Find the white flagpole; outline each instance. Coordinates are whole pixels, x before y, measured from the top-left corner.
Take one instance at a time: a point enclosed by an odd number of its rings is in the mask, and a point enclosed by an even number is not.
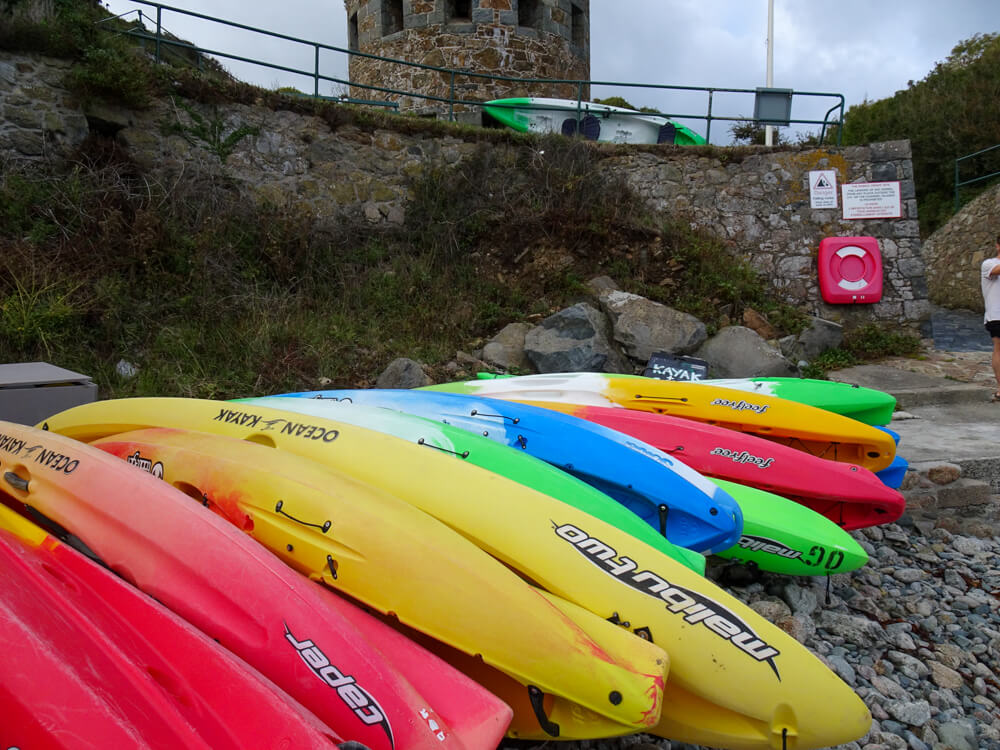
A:
[[[768,0],[767,53],[766,76],[766,87],[773,88],[773,20],[774,0]],[[773,145],[774,127],[770,125],[765,126],[765,144],[769,146]]]

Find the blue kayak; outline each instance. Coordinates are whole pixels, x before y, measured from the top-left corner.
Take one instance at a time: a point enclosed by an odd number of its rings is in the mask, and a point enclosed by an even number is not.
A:
[[[281,395],[305,398],[348,400],[361,405],[384,407],[439,421],[476,433],[521,450],[575,476],[618,501],[666,537],[671,543],[706,554],[730,548],[740,540],[743,523],[741,510],[731,496],[693,470],[646,443],[588,421],[535,406],[469,395],[417,390],[360,389],[315,391]]]

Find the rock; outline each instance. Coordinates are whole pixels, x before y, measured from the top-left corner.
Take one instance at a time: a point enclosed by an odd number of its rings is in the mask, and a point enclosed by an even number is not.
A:
[[[751,308],[745,308],[742,320],[744,326],[752,330],[764,339],[769,341],[777,338],[778,332],[767,320],[763,315]]]
[[[516,322],[507,325],[483,347],[482,358],[487,364],[503,369],[505,372],[518,371],[522,373],[532,372],[533,366],[524,349],[526,333],[531,330],[532,326],[526,323]]]
[[[843,327],[839,324],[814,317],[810,321],[810,325],[797,336],[791,336],[781,339],[780,344],[782,353],[790,360],[796,362],[800,360],[811,361],[827,349],[839,347],[843,340]]]
[[[972,726],[965,722],[957,721],[950,721],[940,725],[936,732],[942,744],[951,750],[977,750],[976,733]]]
[[[539,373],[595,371],[600,372],[630,372],[631,368],[626,359],[615,350],[610,339],[608,323],[598,309],[586,303],[580,303],[551,315],[525,335],[525,353]]]
[[[794,366],[757,334],[748,328],[740,326],[731,326],[723,329],[698,349],[696,356],[709,362],[709,367],[712,377],[790,376],[796,373]]]
[[[611,291],[600,296],[600,304],[611,322],[614,340],[618,342],[629,357],[645,363],[654,352],[665,352],[671,354],[685,354],[691,352],[707,339],[705,325],[695,317],[642,297],[622,291]]]
[[[421,364],[411,359],[405,358],[396,358],[387,367],[378,377],[376,381],[376,388],[402,388],[407,389],[429,385],[433,382],[424,371]]]
[[[869,647],[885,641],[885,634],[882,628],[876,623],[865,618],[828,610],[821,610],[815,618],[817,626],[860,646]]]
[[[618,291],[620,288],[614,280],[608,276],[604,275],[593,278],[587,282],[587,288],[598,298],[604,293],[612,291]]]
[[[954,482],[960,478],[961,474],[961,467],[950,463],[937,464],[929,468],[926,473],[928,479],[935,484],[940,485],[944,485]]]
[[[940,687],[950,690],[957,691],[964,685],[964,681],[958,672],[936,661],[931,660],[928,663],[931,673],[931,678],[934,683]]]
[[[899,721],[910,726],[919,727],[929,722],[931,717],[930,704],[925,700],[918,700],[916,701],[890,701],[885,706],[888,713]]]
[[[121,358],[115,366],[116,373],[121,377],[126,379],[130,379],[136,376],[139,372],[139,368],[131,363]]]

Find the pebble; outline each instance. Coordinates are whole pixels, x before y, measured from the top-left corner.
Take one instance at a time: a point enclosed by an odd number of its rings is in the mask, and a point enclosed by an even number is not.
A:
[[[834,750],[1000,750],[1000,534],[991,538],[965,537],[938,528],[922,532],[917,528],[891,525],[851,533],[870,553],[869,565],[854,572],[834,576],[827,604],[827,578],[793,578],[764,574],[751,585],[727,587],[728,591],[803,643],[856,691],[872,712],[873,726],[868,735]],[[648,750],[706,750],[649,735],[635,735],[614,739],[561,743],[561,750],[632,750],[638,742],[651,746]]]

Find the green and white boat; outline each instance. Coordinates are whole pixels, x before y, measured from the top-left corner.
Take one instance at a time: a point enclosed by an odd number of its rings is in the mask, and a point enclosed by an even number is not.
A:
[[[707,141],[694,131],[667,118],[621,107],[569,99],[523,97],[492,100],[483,104],[483,111],[490,117],[503,125],[520,132],[547,133],[559,133],[570,136],[579,134],[590,140],[618,143],[692,145],[704,145]]]

